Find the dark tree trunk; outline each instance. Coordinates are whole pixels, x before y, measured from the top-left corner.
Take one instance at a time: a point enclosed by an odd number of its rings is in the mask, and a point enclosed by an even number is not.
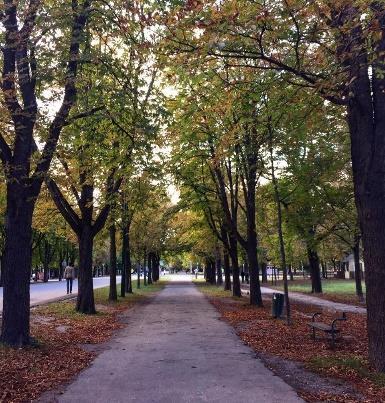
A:
[[[318,254],[315,250],[308,246],[307,251],[309,263],[310,272],[312,287],[312,292],[315,293],[322,293],[322,287],[320,271],[320,266]]]
[[[288,272],[290,279],[290,281],[294,281],[294,276],[292,264],[290,264],[289,269],[289,274]]]
[[[229,246],[229,242],[228,233],[223,222],[220,228],[220,236],[223,246],[223,255],[224,273],[225,279],[224,288],[225,292],[227,290],[231,291],[231,278],[230,267]]]
[[[245,251],[247,255],[248,272],[245,278],[250,281],[250,304],[262,307],[263,305],[260,286],[259,271],[259,266],[257,252],[257,248],[258,244],[256,230],[256,180],[259,150],[260,146],[257,140],[257,135],[254,124],[245,124],[241,142],[236,146],[235,151],[237,162],[239,169],[245,205],[246,221],[246,240],[240,235],[235,225],[233,231],[237,234],[238,240]],[[232,214],[236,219],[236,211]]]
[[[262,262],[261,264],[262,278],[262,283],[267,283],[268,281],[267,270],[267,266],[266,262]]]
[[[109,294],[109,301],[117,301],[117,294],[116,275],[117,271],[116,252],[116,229],[114,224],[112,224],[109,229],[110,237],[110,262],[109,275],[110,279]]]
[[[159,280],[159,273],[160,259],[158,254],[156,253],[154,253],[153,258],[153,278],[155,282]]]
[[[369,341],[369,353],[370,361],[378,371],[385,372],[385,264],[385,231],[384,227],[385,219],[385,197],[380,198],[373,186],[373,196],[361,196],[366,198],[365,202],[360,206],[362,242],[365,267],[366,296],[367,312],[367,325]]]
[[[147,286],[147,253],[146,249],[144,249],[143,262],[143,285],[146,286]]]
[[[121,276],[120,295],[121,297],[125,297],[126,290],[127,274],[127,267],[128,263],[127,254],[127,229],[123,227],[122,234],[122,245],[121,256],[122,260],[121,271]]]
[[[231,282],[230,263],[229,254],[226,248],[224,248],[223,253],[224,271],[225,281],[224,286],[224,290],[227,290],[231,291]]]
[[[237,240],[233,238],[235,237],[231,235],[229,237],[230,249],[229,253],[231,260],[232,267],[233,285],[233,296],[240,297],[241,297],[241,288],[239,276],[240,274],[238,258],[238,251]]]
[[[79,238],[78,236],[79,248],[79,267],[78,290],[79,290],[77,298],[76,311],[87,314],[96,314],[93,289],[93,280],[92,273],[93,269],[92,265],[93,243],[93,234],[91,225],[83,224]]]
[[[226,166],[227,177],[229,182],[230,194],[230,206],[229,204],[228,195],[226,191],[226,185],[223,173],[218,165],[214,165],[212,173],[216,179],[217,190],[224,215],[224,222],[221,229],[221,233],[227,234],[224,240],[225,245],[228,249],[232,265],[233,283],[233,296],[241,297],[241,290],[239,277],[238,248],[237,222],[238,194],[238,174],[234,180],[232,173],[231,163],[230,160]],[[214,148],[210,143],[211,156],[216,159]]]
[[[361,273],[360,260],[360,237],[356,235],[353,248],[354,264],[355,282],[356,290],[356,294],[360,301],[363,301],[364,299],[362,285]]]
[[[250,233],[248,236],[248,241],[247,256],[248,264],[250,275],[250,304],[262,307],[263,305],[262,297],[261,293],[259,275],[259,270],[256,249],[256,235],[254,230],[254,235]],[[255,240],[254,238],[255,234]]]
[[[3,287],[3,255],[1,255],[0,258],[0,287]]]
[[[217,283],[218,285],[222,285],[223,283],[222,268],[222,264],[220,250],[218,246],[216,249],[216,265],[217,279]]]
[[[61,247],[59,255],[59,262],[58,266],[59,274],[59,281],[62,281],[63,275],[63,263],[65,256],[64,252],[63,254],[63,250]]]
[[[325,263],[322,259],[321,263],[322,273],[322,277],[323,279],[327,279],[327,268]]]
[[[127,263],[125,284],[126,286],[126,293],[132,294],[133,293],[132,286],[132,278],[131,273],[132,269],[130,239],[129,229],[127,226],[126,235],[126,261]]]
[[[205,266],[206,278],[206,282],[208,282],[210,284],[214,285],[216,284],[215,267],[215,261],[211,258],[206,258]]]
[[[76,259],[77,251],[77,250],[75,246],[71,244],[69,248],[68,249],[67,264],[69,261],[71,265],[74,265]]]
[[[141,267],[140,263],[137,263],[137,289],[140,289],[141,286],[140,281],[140,275]]]
[[[385,103],[384,53],[385,49],[384,22],[384,6],[382,2],[374,2],[372,24],[378,27],[376,31],[379,35],[371,42],[367,41],[366,33],[360,23],[359,8],[347,4],[335,18],[336,25],[347,24],[341,32],[337,56],[349,75],[346,80],[348,84],[346,89],[347,99],[347,118],[350,134],[354,191],[363,245],[367,294],[367,324],[369,347],[369,361],[377,371],[385,372],[385,247],[385,135]]]
[[[151,251],[148,255],[148,285],[152,284],[153,283],[152,279],[152,275],[153,265],[152,267],[153,261],[153,257],[152,259],[153,254]]]
[[[43,282],[48,282],[49,278],[49,267],[47,263],[45,262],[44,261],[43,270]]]
[[[4,286],[3,295],[2,332],[1,339],[3,343],[18,347],[29,344],[30,340],[30,323],[29,319],[30,301],[30,274],[31,266],[32,218],[34,203],[22,197],[22,193],[15,191],[14,185],[10,184],[7,187],[7,208],[5,220],[5,248],[3,258],[3,282]]]
[[[49,266],[51,262],[53,255],[52,251],[53,247],[46,238],[45,240],[44,238],[43,245],[43,271],[44,275],[43,279],[44,283],[49,281]]]

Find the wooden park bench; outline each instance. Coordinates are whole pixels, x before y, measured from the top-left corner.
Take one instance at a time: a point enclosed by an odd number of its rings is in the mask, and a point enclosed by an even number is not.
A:
[[[312,330],[312,336],[313,340],[316,340],[316,330],[320,330],[326,333],[326,334],[330,334],[332,347],[334,348],[336,339],[336,336],[340,334],[340,329],[336,328],[336,325],[338,321],[346,321],[347,319],[345,312],[342,313],[342,317],[334,319],[330,325],[322,322],[316,321],[316,316],[321,315],[320,311],[313,314],[312,318],[312,322],[308,323]]]

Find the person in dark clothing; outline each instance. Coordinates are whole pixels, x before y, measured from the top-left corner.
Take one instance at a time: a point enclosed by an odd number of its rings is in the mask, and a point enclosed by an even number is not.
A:
[[[69,265],[65,268],[64,275],[65,280],[66,278],[67,294],[72,294],[73,278],[74,280],[75,274],[74,267],[73,267]]]

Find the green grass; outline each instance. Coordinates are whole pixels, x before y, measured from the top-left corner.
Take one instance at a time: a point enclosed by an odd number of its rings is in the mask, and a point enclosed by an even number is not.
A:
[[[74,308],[74,300],[66,300],[62,301],[46,304],[48,305],[41,305],[33,310],[39,315],[45,315],[47,316],[54,315],[61,318],[69,318],[76,319],[80,320],[86,316],[78,312]]]
[[[204,277],[202,276],[198,276],[196,279],[194,275],[192,282],[195,283],[204,283],[206,282]]]
[[[207,295],[212,297],[223,298],[227,298],[231,297],[232,299],[232,292],[230,291],[224,291],[223,286],[223,285],[219,286],[211,285],[203,281],[197,280],[194,279],[193,281],[197,286],[201,292]],[[235,297],[237,300],[239,300],[239,298]]]
[[[133,280],[133,294],[126,294],[126,297],[122,298],[119,296],[120,292],[120,284],[117,285],[118,297],[117,301],[108,301],[109,291],[109,286],[99,288],[94,290],[95,305],[109,305],[120,306],[129,305],[138,301],[162,289],[168,281],[163,277],[155,284],[144,286],[142,280],[140,289],[137,288],[137,282]],[[72,300],[68,300],[56,302],[40,306],[36,309],[36,313],[40,315],[53,315],[64,318],[69,318],[81,320],[83,318],[87,316],[74,310],[75,299]],[[99,310],[96,315],[106,315],[103,311]]]
[[[359,357],[353,356],[348,357],[316,357],[312,359],[309,363],[310,368],[316,370],[329,369],[327,368],[336,367],[340,368],[343,370],[353,370],[358,373],[360,377],[369,379],[371,381],[376,385],[380,387],[385,387],[385,374],[371,371],[365,361]]]
[[[355,284],[354,280],[338,280],[334,279],[332,280],[323,280],[322,283],[323,292],[327,294],[355,295],[356,291],[355,288]],[[294,291],[307,293],[311,293],[311,284],[310,280],[302,281],[304,280],[296,280],[292,281],[289,281],[289,290]],[[279,284],[276,288],[283,289],[283,285]],[[363,290],[365,293],[365,285],[363,282]]]
[[[150,294],[160,290],[164,287],[167,282],[167,279],[161,278],[157,283],[145,286],[143,284],[143,279],[141,279],[140,289],[137,288],[137,281],[134,279],[132,283],[133,287],[133,294],[127,294],[124,298],[120,297],[120,284],[117,285],[118,297],[118,302],[112,302],[108,300],[109,292],[109,286],[108,286],[94,290],[95,304],[123,303],[140,299]]]

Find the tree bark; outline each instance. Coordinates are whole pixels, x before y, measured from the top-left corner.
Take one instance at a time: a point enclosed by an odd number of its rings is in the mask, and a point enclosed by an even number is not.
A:
[[[140,289],[141,286],[140,281],[140,276],[141,266],[139,262],[137,264],[137,289]]]
[[[215,260],[214,262],[213,258],[206,258],[205,264],[206,280],[209,284],[214,285],[216,284],[215,267]]]
[[[355,236],[355,240],[353,248],[354,264],[355,282],[356,290],[356,294],[359,300],[362,301],[364,300],[362,285],[361,273],[360,260],[360,236]]]
[[[262,283],[267,283],[268,281],[267,270],[267,266],[266,262],[262,262],[261,264],[262,278]]]
[[[109,294],[109,300],[112,301],[117,301],[117,295],[116,274],[117,270],[116,255],[116,229],[114,224],[111,224],[109,229],[110,235],[110,264],[109,275],[110,279]]]
[[[289,274],[288,272],[290,279],[290,281],[294,281],[294,276],[292,264],[290,264],[289,269]]]
[[[369,362],[377,370],[385,373],[385,247],[385,180],[385,92],[384,64],[385,38],[384,5],[380,2],[373,2],[373,25],[378,26],[376,39],[369,44],[360,21],[360,9],[349,3],[341,10],[335,13],[334,24],[339,27],[345,24],[348,29],[341,29],[337,51],[338,60],[349,74],[347,78],[347,118],[350,135],[354,191],[363,244],[367,295],[367,324],[369,347]]]
[[[319,259],[317,251],[308,246],[307,249],[311,279],[312,287],[312,292],[315,293],[322,293],[322,287],[320,271],[320,267]]]
[[[1,255],[0,258],[0,287],[3,287],[3,255]]]
[[[225,225],[222,223],[220,227],[220,238],[222,242],[223,246],[223,254],[224,274],[225,278],[224,287],[225,292],[226,290],[231,291],[231,278],[230,267],[229,246],[229,241],[228,234],[226,230]]]
[[[147,253],[146,249],[144,249],[143,260],[143,285],[146,286],[147,286]]]
[[[159,280],[159,273],[160,259],[158,253],[154,253],[153,258],[153,278],[155,282]]]
[[[64,250],[63,249],[63,245],[61,245],[59,256],[59,263],[58,267],[59,273],[59,281],[62,281],[63,275],[63,263],[65,256]]]
[[[231,291],[231,282],[230,263],[229,254],[227,249],[225,247],[223,250],[224,274],[225,278],[224,288],[225,292],[226,290]]]
[[[83,224],[82,231],[78,238],[79,246],[79,259],[78,292],[76,310],[79,312],[87,314],[95,314],[96,312],[94,299],[92,270],[93,270],[92,264],[93,244],[93,233],[91,225]]]
[[[149,286],[151,284],[153,283],[152,279],[153,261],[153,257],[152,259],[153,254],[151,251],[148,255],[148,278],[147,282]]]
[[[221,285],[223,284],[222,267],[222,263],[221,258],[220,249],[217,245],[216,250],[216,263],[217,281],[217,285]]]
[[[49,239],[47,239],[45,235],[43,238],[42,247],[42,254],[41,252],[43,263],[43,282],[48,282],[49,280],[49,266],[52,260],[54,253],[54,246],[50,244]]]
[[[121,256],[122,260],[121,271],[121,278],[120,293],[121,297],[125,297],[126,290],[127,274],[128,259],[127,258],[127,231],[126,227],[123,227],[122,232],[122,247]]]
[[[127,264],[126,275],[126,279],[125,283],[126,287],[126,293],[132,294],[133,293],[132,286],[132,278],[131,274],[132,268],[131,256],[130,237],[129,228],[127,225],[126,236],[126,260]]]
[[[23,197],[21,192],[17,192],[14,185],[10,184],[7,187],[7,208],[5,220],[5,232],[6,236],[4,253],[3,258],[3,282],[4,286],[3,295],[2,332],[1,339],[3,343],[13,346],[20,347],[30,343],[30,323],[29,319],[30,301],[30,293],[29,289],[31,264],[32,218],[34,203]]]
[[[323,279],[327,279],[327,269],[326,264],[322,259],[321,263],[322,273],[322,277]]]
[[[262,297],[261,293],[259,275],[258,262],[257,258],[256,245],[257,244],[255,230],[252,235],[251,232],[248,236],[247,258],[250,275],[250,304],[262,307],[263,305]]]
[[[236,240],[232,234],[229,237],[230,250],[229,253],[231,261],[232,272],[233,280],[233,296],[240,297],[241,297],[241,288],[239,276],[240,274],[238,258],[238,253],[237,238]]]

